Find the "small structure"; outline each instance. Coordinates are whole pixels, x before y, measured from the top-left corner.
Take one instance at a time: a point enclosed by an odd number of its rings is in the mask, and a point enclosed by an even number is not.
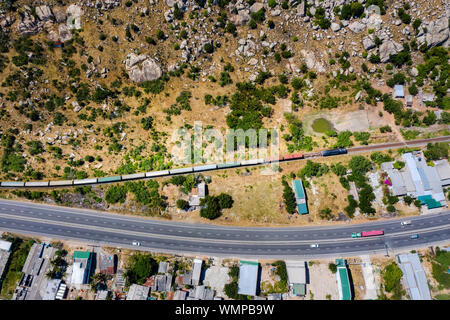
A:
[[[302,180],[298,179],[299,180],[294,180],[292,181],[292,185],[295,195],[298,212],[298,213],[303,215],[308,213],[308,209],[306,201],[306,197],[302,182]]]
[[[117,273],[116,277],[115,282],[116,287],[120,287],[121,288],[125,287],[126,283],[126,281],[123,275],[124,273],[124,271],[122,270],[118,270]]]
[[[3,280],[5,269],[11,253],[11,247],[12,243],[7,241],[1,240],[0,241],[0,287]]]
[[[192,190],[189,196],[189,206],[193,206],[196,207],[200,206],[200,200],[204,198],[206,198],[205,197],[207,193],[207,187],[205,182],[201,182],[194,188]]]
[[[402,277],[404,285],[408,292],[411,300],[431,300],[431,297],[426,276],[423,268],[420,262],[418,255],[409,253],[410,254],[401,254],[397,256],[399,266],[403,273],[403,277]]]
[[[186,300],[187,296],[187,292],[186,291],[178,290],[174,292],[173,300]]]
[[[155,280],[153,280],[153,284],[151,286],[152,291],[159,292],[166,292],[171,290],[172,282],[172,275],[170,274],[166,274],[162,275],[158,275],[151,277]]]
[[[259,262],[245,261],[240,260],[240,264],[238,282],[238,294],[254,296],[258,295],[257,294],[258,280],[259,266]]]
[[[422,98],[422,102],[433,102],[435,98],[434,93],[423,93]]]
[[[104,274],[113,275],[115,274],[116,265],[115,264],[116,259],[115,255],[111,255],[106,253],[102,251],[99,251],[97,255],[98,259],[98,263],[100,271],[100,273]]]
[[[405,103],[406,107],[412,107],[413,105],[413,99],[412,95],[406,95]]]
[[[109,291],[107,290],[100,290],[97,292],[97,296],[96,300],[106,300],[108,297]]]
[[[392,186],[392,191],[394,196],[401,196],[408,195],[419,200],[430,209],[445,206],[446,202],[443,190],[444,186],[450,185],[450,166],[447,160],[435,161],[433,167],[427,164],[423,155],[420,151],[413,153],[406,153],[402,155],[403,160],[406,164],[404,168],[400,170],[395,169],[392,162],[382,163],[382,169],[388,173]]]
[[[167,262],[162,261],[159,263],[158,270],[158,274],[164,274],[168,271],[169,263]]]
[[[350,284],[346,262],[344,259],[336,259],[337,270],[336,275],[338,285],[339,299],[342,300],[352,300],[352,294]]]
[[[48,281],[46,290],[44,295],[42,299],[45,300],[59,300],[63,299],[66,291],[67,287],[65,283],[62,283],[62,280],[58,279],[52,279]]]
[[[299,296],[306,296],[306,261],[286,261],[286,266],[289,282],[289,284],[291,287],[294,295]]]
[[[71,280],[71,284],[78,285],[85,284],[89,283],[89,279],[91,271],[92,259],[90,252],[82,251],[74,251],[73,258],[73,268]]]
[[[195,290],[192,296],[195,297],[196,300],[213,300],[214,296],[214,291],[211,289],[203,285],[199,286],[196,286]]]
[[[194,259],[192,275],[191,284],[197,286],[200,282],[201,275],[202,269],[203,260],[199,259]]]
[[[280,293],[270,293],[272,294],[268,294],[267,300],[282,300],[282,294]]]
[[[130,288],[127,295],[127,300],[148,300],[149,292],[150,292],[150,288],[145,286],[134,284],[133,283],[130,287]]]
[[[394,98],[403,98],[405,97],[404,92],[404,90],[403,85],[395,85],[394,88]]]

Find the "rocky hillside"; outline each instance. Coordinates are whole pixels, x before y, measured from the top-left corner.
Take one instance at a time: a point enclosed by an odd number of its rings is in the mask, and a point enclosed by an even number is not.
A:
[[[171,149],[178,142],[171,140],[172,132],[182,127],[190,131],[195,121],[202,121],[204,129],[213,127],[224,132],[228,128],[278,128],[282,135],[282,153],[315,150],[337,146],[341,147],[448,133],[450,101],[449,96],[449,32],[450,4],[446,1],[331,0],[315,1],[197,0],[193,1],[155,0],[38,1],[6,0],[0,3],[0,124],[2,146],[1,179],[79,178],[166,168],[172,166]],[[353,114],[365,110],[367,114],[367,127],[355,130],[355,124],[340,127],[331,121],[330,128],[319,133],[312,130],[308,118],[326,111],[338,115]],[[405,94],[413,95],[414,107],[410,108],[386,95],[396,83],[405,85]]]

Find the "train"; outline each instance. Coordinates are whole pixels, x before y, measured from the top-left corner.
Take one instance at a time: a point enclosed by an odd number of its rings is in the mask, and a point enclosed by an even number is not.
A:
[[[238,162],[232,162],[217,164],[211,164],[189,167],[141,173],[137,173],[105,177],[81,179],[69,180],[43,181],[22,182],[20,181],[4,181],[0,183],[0,187],[9,188],[27,187],[31,188],[48,187],[63,187],[111,183],[149,178],[153,178],[198,172],[204,172],[212,170],[246,166],[258,165],[286,161],[296,160],[305,158],[305,154],[297,153],[274,158],[264,158],[245,160]],[[344,147],[339,149],[335,149],[322,151],[322,156],[326,156],[347,153],[347,151]]]
[[[345,148],[335,148],[337,149],[333,149],[321,151],[321,155],[324,157],[328,156],[332,156],[344,154],[347,154],[347,149]]]

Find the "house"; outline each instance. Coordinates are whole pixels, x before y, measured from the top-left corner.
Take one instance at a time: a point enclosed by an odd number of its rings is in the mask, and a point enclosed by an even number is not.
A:
[[[91,263],[92,257],[90,252],[80,251],[74,251],[73,258],[73,267],[71,280],[71,284],[78,285],[85,284],[89,283],[89,278],[90,278],[92,262]]]
[[[423,268],[420,262],[419,256],[416,254],[407,253],[409,254],[401,254],[397,256],[399,266],[403,273],[402,279],[405,287],[409,295],[411,300],[431,300],[430,290],[429,289],[427,279]]]
[[[1,240],[0,241],[0,288],[4,275],[5,269],[11,253],[11,247],[12,243],[7,241]]]
[[[303,215],[308,213],[308,207],[307,207],[305,191],[302,182],[303,181],[299,179],[297,180],[293,180],[292,183],[292,187],[294,191],[295,195],[298,213]]]
[[[42,299],[45,300],[59,300],[63,299],[67,288],[66,284],[64,283],[59,279],[52,279],[48,281],[46,290],[44,295]]]
[[[145,286],[134,284],[133,283],[130,287],[130,288],[127,295],[127,300],[148,300],[148,297],[150,292],[150,288]]]
[[[170,274],[165,274],[163,275],[157,275],[152,277],[154,280],[153,284],[151,287],[152,291],[159,292],[166,292],[171,290],[172,282],[172,275]]]
[[[200,200],[204,198],[206,198],[205,197],[207,193],[207,187],[205,182],[201,182],[194,188],[192,190],[189,196],[189,206],[200,206]]]
[[[205,287],[207,286],[202,285],[200,286],[196,286],[195,290],[192,296],[196,298],[198,300],[213,300],[214,296],[214,291],[210,288]]]
[[[259,264],[258,262],[248,261],[242,261],[241,259],[239,268],[238,287],[238,294],[254,296],[258,295],[257,294],[258,284]]]
[[[402,196],[407,195],[418,199],[430,209],[441,207],[446,205],[446,201],[443,189],[444,186],[450,185],[450,166],[447,160],[434,161],[434,166],[429,166],[426,162],[422,152],[416,152],[414,153],[406,153],[402,155],[403,160],[406,166],[400,170],[393,168],[393,162],[382,163],[382,169],[388,173],[392,187],[390,187],[394,196]]]
[[[435,98],[434,93],[423,93],[422,98],[422,102],[433,102]]]
[[[186,291],[178,290],[176,290],[174,295],[173,300],[186,300],[187,296],[187,292]]]
[[[191,284],[194,285],[198,285],[200,282],[201,275],[202,269],[203,260],[198,259],[194,259],[192,275]]]
[[[403,85],[395,85],[394,88],[394,98],[403,98],[405,97],[404,92],[404,90]]]
[[[412,107],[413,103],[413,99],[412,95],[406,95],[405,104],[408,107]]]
[[[115,274],[116,264],[116,257],[117,256],[108,254],[100,250],[97,255],[97,261],[99,268],[99,272],[103,274],[113,275]]]
[[[336,275],[338,286],[339,299],[342,300],[352,300],[352,294],[350,284],[346,262],[344,259],[338,259],[336,260],[337,270]]]
[[[306,261],[289,261],[289,260],[285,262],[286,264],[286,268],[288,276],[289,284],[293,291],[293,294],[297,296],[302,296],[306,295]]]

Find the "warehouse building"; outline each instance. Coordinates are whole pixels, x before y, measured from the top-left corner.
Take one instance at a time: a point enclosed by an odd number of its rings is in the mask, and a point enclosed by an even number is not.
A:
[[[407,253],[409,254],[401,254],[397,256],[399,266],[403,273],[402,279],[404,286],[408,292],[411,300],[431,300],[431,297],[426,276],[423,268],[420,262],[419,256],[416,254]]]
[[[134,284],[132,284],[128,292],[127,296],[127,300],[148,300],[149,295],[150,291],[150,287]]]
[[[336,259],[337,270],[336,275],[338,287],[339,300],[352,300],[352,295],[350,283],[347,266],[346,261],[343,259]]]
[[[203,262],[201,259],[194,259],[193,266],[191,282],[191,284],[196,286],[199,285],[201,277],[202,270],[202,266]]]
[[[92,263],[91,262],[92,258],[90,252],[80,251],[74,251],[73,258],[73,267],[71,280],[71,284],[76,285],[80,285],[89,283],[90,276],[91,272],[91,267]]]
[[[1,240],[0,241],[0,288],[4,277],[6,273],[5,269],[11,253],[11,249],[12,243],[7,241]]]
[[[238,284],[238,294],[254,296],[258,295],[257,294],[258,286],[259,264],[258,262],[246,261],[240,261]]]
[[[447,205],[443,189],[444,186],[450,185],[450,166],[447,160],[434,161],[434,166],[429,166],[421,152],[416,152],[412,153],[406,153],[402,155],[405,166],[403,169],[399,170],[393,167],[394,162],[387,162],[382,164],[382,169],[387,172],[390,180],[385,183],[391,185],[391,189],[394,196],[401,196],[408,195],[419,200],[430,209],[441,207]]]
[[[285,261],[289,281],[289,285],[292,289],[293,294],[297,296],[306,296],[306,261]]]
[[[294,191],[295,195],[298,213],[303,215],[308,213],[308,207],[307,207],[305,191],[301,180],[297,179],[299,180],[293,180],[292,183],[292,187]]]

